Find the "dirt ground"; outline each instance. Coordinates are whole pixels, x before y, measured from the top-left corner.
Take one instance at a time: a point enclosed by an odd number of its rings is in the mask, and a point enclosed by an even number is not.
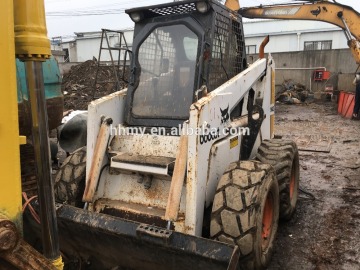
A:
[[[279,227],[275,250],[269,269],[314,269],[318,270],[329,269],[360,269],[360,131],[360,121],[354,121],[343,118],[336,113],[336,104],[329,102],[325,103],[314,103],[307,105],[276,105],[276,135],[286,138],[291,138],[300,142],[310,143],[331,148],[329,153],[324,152],[300,151],[300,188],[312,194],[300,192],[297,210],[292,220],[288,222],[282,222]],[[326,148],[312,147],[318,151]]]
[[[117,82],[114,71],[114,67],[111,65],[97,67],[99,63],[93,60],[88,60],[71,68],[69,72],[64,75],[62,82],[62,89],[64,96],[64,109],[69,110],[73,109],[80,110],[86,110],[88,105],[91,101],[119,90],[125,88],[127,84],[122,77],[128,78],[128,69],[126,69],[126,73],[122,75],[122,69],[116,68],[118,78],[118,82]],[[97,81],[96,78],[96,73],[97,75]]]

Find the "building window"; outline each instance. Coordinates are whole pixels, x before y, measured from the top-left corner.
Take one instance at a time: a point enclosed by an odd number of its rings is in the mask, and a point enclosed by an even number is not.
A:
[[[325,50],[332,49],[332,41],[307,41],[309,42],[304,42],[304,49],[305,51],[314,50]]]
[[[246,50],[246,54],[255,54],[256,52],[256,45],[247,45],[245,46]]]

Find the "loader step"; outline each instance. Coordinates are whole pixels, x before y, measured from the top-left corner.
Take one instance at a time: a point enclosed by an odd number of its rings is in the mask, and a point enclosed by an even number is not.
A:
[[[142,173],[164,175],[169,175],[173,171],[175,160],[176,159],[171,157],[157,156],[152,156],[138,155],[130,153],[121,153],[111,158],[111,163],[110,167],[113,168]]]

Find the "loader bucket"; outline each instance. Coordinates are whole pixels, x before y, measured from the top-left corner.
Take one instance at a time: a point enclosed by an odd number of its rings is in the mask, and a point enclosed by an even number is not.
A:
[[[158,270],[165,269],[215,269],[236,269],[240,253],[238,248],[227,244],[203,238],[172,231],[103,214],[95,213],[69,206],[64,205],[57,209],[61,251],[65,254],[75,254],[88,261],[85,269],[154,269]]]

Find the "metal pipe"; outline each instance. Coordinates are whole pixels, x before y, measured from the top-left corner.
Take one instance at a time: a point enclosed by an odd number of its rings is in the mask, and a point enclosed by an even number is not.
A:
[[[298,46],[297,50],[300,51],[300,40],[301,32],[298,32],[297,35],[297,39],[298,43],[297,48]]]
[[[35,155],[38,184],[38,198],[40,206],[40,214],[42,234],[43,253],[46,258],[53,260],[58,259],[60,256],[57,224],[53,184],[51,176],[50,155],[50,151],[48,135],[48,124],[47,113],[45,105],[44,87],[43,78],[42,62],[38,61],[28,61],[25,63],[26,69],[26,76],[28,87],[32,116],[32,137]]]
[[[341,20],[343,23],[345,27],[345,29],[343,30],[348,41],[350,41],[352,38],[350,30],[344,18],[343,19],[343,14],[344,13],[340,12],[339,11],[338,16]]]
[[[259,58],[262,59],[264,58],[264,50],[266,45],[268,44],[269,40],[269,35],[267,35],[262,42],[259,49]]]

